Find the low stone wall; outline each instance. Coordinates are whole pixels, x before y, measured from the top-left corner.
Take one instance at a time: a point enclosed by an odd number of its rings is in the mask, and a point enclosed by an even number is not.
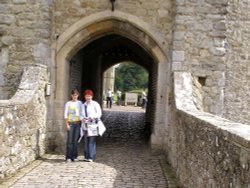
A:
[[[179,179],[182,187],[201,187],[208,188],[215,187],[228,188],[232,187],[248,188],[250,185],[250,126],[238,123],[234,123],[230,121],[211,114],[198,111],[193,104],[192,99],[192,81],[191,74],[185,73],[175,73],[175,83],[176,111],[175,126],[169,128],[169,136],[166,141],[166,149],[169,160],[174,168]]]
[[[0,171],[0,179],[14,173],[19,169],[23,167],[44,153],[45,149],[46,113],[45,88],[47,80],[47,70],[46,66],[40,65],[33,65],[25,68],[23,74],[18,90],[12,98],[8,100],[0,100]]]

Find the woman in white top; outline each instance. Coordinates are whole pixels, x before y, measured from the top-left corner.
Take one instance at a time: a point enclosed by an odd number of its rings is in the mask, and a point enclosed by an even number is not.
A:
[[[64,116],[67,133],[67,139],[66,156],[66,160],[67,162],[76,161],[78,156],[78,149],[77,151],[78,143],[78,139],[80,132],[81,121],[82,117],[81,118],[80,114],[82,110],[82,102],[78,100],[79,94],[78,90],[75,89],[71,91],[71,100],[66,103],[65,105],[64,112]]]
[[[95,160],[96,154],[96,136],[89,136],[87,133],[87,122],[96,122],[97,124],[98,120],[100,120],[102,113],[100,105],[96,101],[92,100],[93,96],[93,94],[92,90],[87,90],[84,92],[85,100],[86,100],[84,104],[82,106],[82,113],[81,113],[83,117],[82,122],[85,126],[83,126],[84,132],[84,144],[85,142],[84,151],[85,161],[91,162]]]

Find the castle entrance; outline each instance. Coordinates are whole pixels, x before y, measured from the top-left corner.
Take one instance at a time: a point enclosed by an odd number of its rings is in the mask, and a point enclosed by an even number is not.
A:
[[[145,121],[141,122],[146,125],[142,126],[147,126],[147,130],[150,130],[153,112],[149,110],[155,108],[155,92],[156,87],[153,86],[152,80],[156,80],[156,74],[152,74],[153,72],[157,72],[157,65],[152,58],[143,48],[133,41],[123,36],[115,34],[111,34],[97,39],[81,49],[75,54],[69,62],[70,63],[69,72],[70,77],[69,80],[69,93],[72,89],[76,88],[80,91],[81,95],[85,89],[92,89],[95,95],[94,100],[98,101],[102,106],[105,112],[107,106],[102,102],[106,99],[103,90],[103,75],[106,70],[116,64],[123,62],[132,62],[144,67],[144,69],[148,71],[149,75],[148,99],[148,103],[147,108],[144,112],[146,112],[145,117]],[[120,110],[129,111],[134,111],[134,109],[128,106],[125,108],[120,108]],[[125,129],[131,129],[131,126],[121,126],[122,128],[117,130],[124,130],[126,133]],[[126,122],[120,122],[117,127],[123,124],[126,125]],[[79,97],[83,102],[84,100],[83,94]],[[109,133],[107,133],[112,137],[115,136]],[[131,131],[127,131],[128,134],[131,134]],[[116,106],[114,104],[111,110]],[[116,132],[116,136],[120,134]],[[129,135],[122,135],[126,137]],[[113,112],[112,114],[117,114]],[[109,126],[109,130],[111,130]]]
[[[64,103],[68,100],[69,93],[72,88],[78,88],[81,93],[86,89],[92,89],[95,94],[95,99],[102,105],[103,97],[103,74],[107,69],[120,62],[129,61],[137,64],[143,67],[147,70],[149,75],[148,96],[148,102],[145,119],[145,122],[150,129],[150,139],[152,145],[161,145],[163,137],[160,128],[165,126],[167,122],[168,100],[170,84],[170,67],[165,50],[167,50],[165,41],[158,36],[156,30],[150,27],[141,20],[131,15],[127,15],[117,12],[110,14],[110,12],[102,12],[83,19],[76,23],[58,38],[56,56],[56,73],[55,86],[56,84],[55,98],[57,114],[56,121],[63,123],[63,120],[60,121]]]

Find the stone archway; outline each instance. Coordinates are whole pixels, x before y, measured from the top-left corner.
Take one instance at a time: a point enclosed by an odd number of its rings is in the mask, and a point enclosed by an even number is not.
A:
[[[157,146],[161,146],[163,140],[162,129],[167,123],[166,113],[168,110],[168,88],[171,88],[170,83],[170,62],[166,54],[168,53],[168,48],[167,44],[161,36],[159,31],[156,30],[142,20],[134,16],[117,11],[113,12],[109,11],[105,11],[84,18],[74,24],[61,35],[58,39],[56,46],[55,59],[56,59],[55,88],[55,105],[56,113],[55,122],[63,122],[60,115],[63,114],[63,106],[68,97],[68,88],[69,78],[66,76],[69,70],[69,61],[75,53],[79,51],[82,47],[101,37],[112,34],[117,34],[125,37],[133,41],[139,45],[153,58],[155,63],[157,63],[158,75],[155,76],[155,80],[153,80],[155,89],[155,104],[153,126],[151,138],[151,144]]]

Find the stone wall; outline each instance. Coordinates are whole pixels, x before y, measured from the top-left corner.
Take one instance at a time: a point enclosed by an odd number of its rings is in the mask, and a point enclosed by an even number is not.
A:
[[[51,44],[51,7],[52,0],[35,0],[37,1],[19,0],[12,1],[6,0],[1,0],[0,5],[0,54],[1,58],[0,63],[1,63],[0,80],[0,93],[1,91],[0,99],[8,99],[14,94],[18,86],[24,65],[38,63],[48,65],[50,64],[51,56],[51,50],[50,52]]]
[[[174,71],[185,71],[190,72],[195,76],[204,79],[204,85],[201,87],[203,95],[203,99],[202,104],[204,111],[223,116],[224,99],[223,90],[225,83],[225,76],[224,76],[226,69],[224,58],[226,51],[225,47],[226,39],[225,31],[226,31],[225,23],[226,19],[225,15],[226,13],[227,4],[225,0],[218,1],[204,0],[206,1],[175,0],[175,9],[173,42],[172,69]]]
[[[164,0],[152,1],[144,0],[136,1],[129,0],[125,1],[115,1],[115,11],[119,11],[124,12],[128,14],[134,15],[141,19],[147,23],[149,23],[154,27],[160,30],[165,37],[166,41],[168,41],[171,45],[172,33],[172,22],[173,4],[173,0]],[[55,0],[54,4],[54,30],[55,34],[60,35],[74,23],[82,18],[90,15],[96,13],[108,10],[111,10],[111,4],[109,0],[105,1],[98,1],[98,2],[91,0],[77,1],[79,0],[65,0],[63,1],[59,0]]]
[[[165,141],[165,150],[169,160],[173,166],[180,181],[182,187],[202,187],[206,188],[215,187],[223,187],[227,188],[234,187],[248,188],[250,184],[250,175],[249,171],[250,167],[250,126],[238,123],[235,123],[211,114],[199,111],[195,107],[193,102],[192,77],[190,73],[176,72],[174,76],[175,80],[175,92],[176,106],[174,123],[168,127],[168,134]]]
[[[45,152],[46,144],[46,111],[47,113],[45,97],[45,86],[47,82],[47,67],[43,65],[36,65],[32,66],[28,66],[24,69],[21,81],[17,91],[11,99],[7,100],[0,100],[0,175],[0,179],[4,178],[4,177],[14,173],[19,169],[30,163]]]
[[[250,37],[249,30],[247,26],[250,20],[249,12],[250,8],[250,3],[246,0],[241,1],[225,0],[215,1],[211,0],[201,1],[193,1],[183,0],[181,1],[175,1],[176,12],[174,28],[173,59],[173,64],[172,69],[176,71],[185,71],[190,72],[196,77],[204,79],[204,84],[200,89],[203,94],[202,109],[207,112],[227,118],[235,121],[249,124],[249,105],[250,105],[248,92],[249,88],[248,80],[249,80],[249,44]]]
[[[250,3],[248,0],[244,0],[238,1],[228,0],[229,4],[228,8],[227,21],[227,33],[228,49],[226,58],[227,66],[226,80],[225,91],[225,117],[234,121],[250,124],[250,112],[249,108],[250,104],[250,95],[249,91],[250,87],[249,81],[250,77],[250,48],[249,44],[250,38],[250,29],[249,25],[250,21],[250,17],[248,13],[250,10]]]

